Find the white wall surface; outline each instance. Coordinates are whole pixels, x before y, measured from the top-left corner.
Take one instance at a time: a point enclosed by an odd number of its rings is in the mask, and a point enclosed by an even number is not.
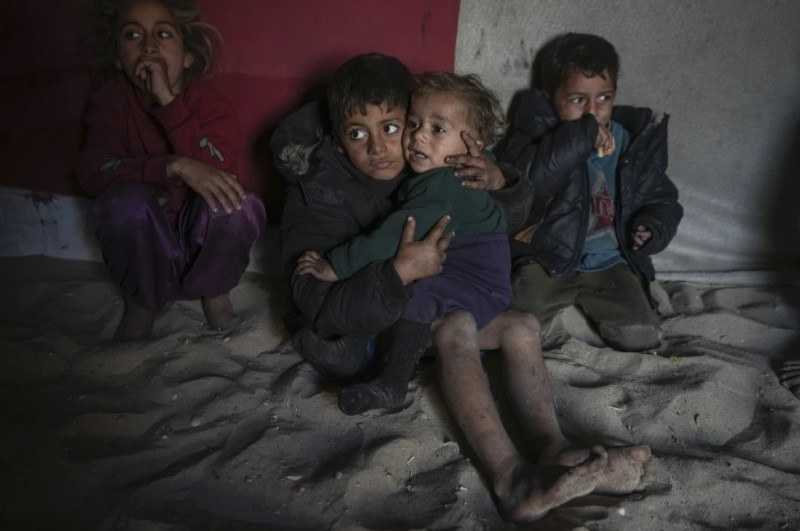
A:
[[[102,257],[97,241],[94,236],[94,221],[92,216],[90,199],[0,186],[0,256],[17,256],[42,255],[70,259],[101,261]]]
[[[662,272],[770,270],[800,270],[800,21],[800,0],[500,0],[494,1],[462,0],[456,54],[456,70],[461,73],[475,72],[509,104],[515,92],[530,85],[532,59],[541,45],[556,35],[570,31],[600,34],[614,44],[622,59],[617,103],[651,107],[671,114],[669,174],[678,186],[686,213],[672,246],[656,257],[656,267]]]

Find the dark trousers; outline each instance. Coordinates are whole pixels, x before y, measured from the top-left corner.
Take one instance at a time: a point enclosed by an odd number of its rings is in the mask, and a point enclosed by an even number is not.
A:
[[[553,278],[538,263],[530,262],[515,269],[512,281],[513,294],[511,308],[515,310],[524,311],[534,314],[541,323],[543,345],[548,346],[559,341],[558,335],[564,332],[552,328],[553,320],[560,311],[572,305],[578,306],[597,329],[601,337],[612,347],[624,351],[637,351],[655,348],[659,345],[660,323],[640,283],[627,264],[619,264],[604,270],[593,272],[574,271],[563,278]]]
[[[493,320],[498,314],[507,309],[511,298],[510,276],[511,262],[507,235],[503,233],[493,233],[462,237],[454,237],[447,249],[447,258],[439,275],[425,278],[415,282],[413,299],[407,304],[402,317],[415,323],[431,323],[440,317],[456,309],[466,310],[474,316],[479,330]]]
[[[237,285],[249,262],[250,249],[259,236],[266,222],[266,213],[262,200],[249,192],[242,202],[242,209],[229,214],[220,209],[215,213],[210,210],[201,196],[195,194],[185,202],[174,222],[168,218],[148,183],[122,182],[111,186],[94,201],[94,212],[97,224],[97,234],[104,257],[114,279],[122,288],[124,295],[148,310],[158,311],[171,301],[217,296],[227,292]]]

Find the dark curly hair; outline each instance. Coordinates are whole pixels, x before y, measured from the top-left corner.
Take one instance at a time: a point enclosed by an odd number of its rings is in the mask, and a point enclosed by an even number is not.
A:
[[[155,0],[171,12],[181,34],[185,51],[191,53],[194,58],[193,64],[186,71],[186,76],[198,78],[207,78],[216,73],[218,66],[218,56],[222,41],[221,35],[214,26],[201,21],[202,9],[197,5],[195,0]],[[92,75],[96,80],[101,81],[116,76],[119,72],[114,63],[120,57],[117,41],[121,13],[137,0],[91,0],[88,21],[90,28],[90,36],[88,44],[90,52],[89,66]]]
[[[335,137],[340,140],[343,126],[356,111],[366,114],[366,105],[380,106],[386,104],[388,112],[398,108],[406,111],[409,97],[413,88],[414,80],[410,71],[399,59],[376,52],[357,55],[344,63],[337,69],[327,89],[327,100],[332,129]]]
[[[466,111],[466,120],[469,126],[474,129],[485,147],[494,144],[502,135],[505,125],[505,113],[496,94],[484,86],[479,76],[475,74],[460,75],[442,71],[430,71],[417,76],[415,89],[411,98],[419,96],[446,93],[452,94],[463,103]]]

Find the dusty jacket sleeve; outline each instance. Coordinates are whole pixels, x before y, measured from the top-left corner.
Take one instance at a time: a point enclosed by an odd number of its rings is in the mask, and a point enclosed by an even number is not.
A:
[[[298,257],[308,249],[323,254],[363,230],[351,213],[350,202],[361,201],[349,191],[347,170],[338,165],[335,149],[326,127],[323,102],[315,101],[291,113],[273,133],[270,144],[277,171],[288,184],[281,222],[281,260],[294,308],[315,330],[324,334],[352,336],[374,335],[386,329],[398,319],[413,294],[413,285],[403,286],[391,259],[372,262],[348,279],[332,283],[319,280],[310,275],[299,275],[294,272]]]
[[[508,226],[508,233],[513,234],[517,232],[523,227],[532,207],[534,199],[534,192],[531,183],[523,177],[520,171],[511,164],[498,162],[497,166],[501,169],[506,181],[506,186],[499,190],[489,192],[498,208],[502,211]]]
[[[531,89],[518,94],[519,101],[511,118],[511,130],[498,152],[499,161],[515,166],[532,188],[533,202],[533,212],[540,216],[544,214],[546,207],[558,193],[569,184],[569,179],[574,169],[585,162],[586,158],[590,153],[599,128],[595,118],[589,114],[577,120],[560,123],[551,104],[540,91]]]
[[[313,325],[314,329],[324,334],[332,334],[348,336],[369,336],[377,334],[392,325],[401,315],[406,305],[411,299],[411,288],[404,287],[394,268],[391,259],[383,262],[373,262],[348,279],[333,283],[321,281],[309,275],[303,276],[294,274],[290,280],[290,285],[295,306]]]
[[[547,204],[567,185],[576,168],[584,164],[590,153],[599,127],[593,115],[586,115],[579,119],[559,124],[554,130],[543,137],[537,145],[531,146],[527,151],[533,155],[529,176],[536,195],[535,200],[536,204]]]
[[[633,191],[636,208],[629,221],[629,231],[639,225],[644,225],[652,231],[652,237],[638,252],[648,255],[652,255],[664,250],[674,237],[683,214],[683,209],[678,200],[678,190],[666,173],[668,161],[667,134],[668,116],[664,118],[649,137],[649,141],[639,160],[632,160],[628,162],[639,166],[640,177],[637,182],[637,187]]]
[[[85,113],[86,137],[84,147],[78,157],[76,171],[83,188],[91,195],[97,195],[116,181],[137,181],[168,185],[181,185],[180,178],[167,176],[167,164],[178,154],[206,162],[235,173],[239,150],[239,127],[231,104],[215,92],[198,87],[190,93],[184,93],[168,105],[151,111],[152,119],[147,123],[147,115],[131,105],[131,101],[116,83],[103,85],[92,95]]]
[[[577,167],[585,162],[590,153],[599,127],[593,115],[586,115],[579,119],[552,125],[552,129],[540,136],[535,136],[525,129],[524,118],[521,126],[515,128],[500,159],[516,166],[529,181],[533,188],[535,206],[545,206],[563,189],[569,184],[569,178]]]
[[[348,279],[332,283],[319,280],[310,275],[299,275],[293,272],[298,258],[305,250],[314,250],[321,253],[342,242],[341,229],[348,221],[341,218],[346,216],[344,209],[322,209],[308,207],[299,186],[291,186],[288,192],[281,225],[281,250],[284,272],[289,284],[291,297],[295,307],[320,333],[352,336],[374,335],[387,328],[399,318],[413,292],[411,286],[403,286],[391,260],[372,262]]]

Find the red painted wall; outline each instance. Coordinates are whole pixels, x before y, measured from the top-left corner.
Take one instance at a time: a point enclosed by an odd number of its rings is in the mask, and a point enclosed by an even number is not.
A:
[[[289,2],[258,0],[199,0],[205,11],[204,19],[218,27],[225,41],[221,74],[214,83],[232,101],[238,110],[245,145],[240,162],[240,178],[265,196],[270,212],[278,208],[281,186],[271,168],[267,146],[271,131],[289,111],[313,96],[322,94],[324,84],[339,64],[357,53],[376,51],[399,57],[414,71],[453,69],[459,0],[296,0]],[[71,168],[81,143],[81,116],[91,85],[85,64],[83,1],[28,0],[6,4],[0,27],[0,48],[4,66],[0,75],[0,161],[0,184],[37,190],[82,195]]]

